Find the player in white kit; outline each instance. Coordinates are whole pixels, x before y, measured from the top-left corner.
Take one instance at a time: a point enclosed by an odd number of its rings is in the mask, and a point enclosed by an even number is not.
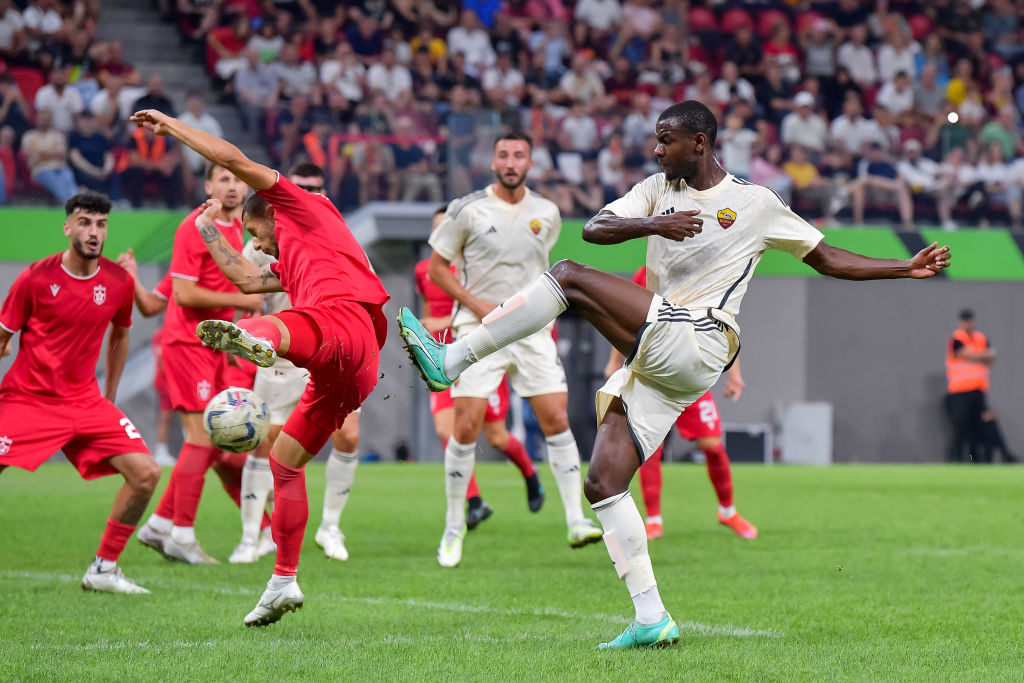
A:
[[[408,349],[431,390],[440,390],[481,359],[544,327],[570,306],[586,317],[626,358],[625,366],[610,377],[597,394],[599,429],[584,490],[604,530],[604,540],[618,576],[624,579],[635,606],[635,620],[615,639],[598,647],[618,649],[672,644],[679,640],[679,630],[661,602],[647,549],[644,522],[627,488],[637,469],[659,446],[681,411],[706,392],[739,353],[737,313],[755,267],[767,248],[784,250],[824,275],[845,279],[931,278],[949,265],[949,249],[933,243],[908,260],[870,258],[824,244],[823,235],[796,215],[773,191],[732,176],[720,166],[714,155],[717,123],[710,109],[697,101],[686,101],[668,107],[657,120],[655,155],[663,171],[637,184],[626,196],[609,204],[585,226],[583,236],[589,243],[612,244],[647,237],[648,288],[570,261],[561,261],[525,289],[507,299],[471,333],[446,346],[436,343],[403,308],[398,321]]]
[[[253,563],[259,558],[259,538],[262,513],[273,490],[273,477],[270,470],[269,455],[274,441],[299,401],[309,380],[309,372],[278,355],[274,365],[268,368],[258,368],[253,389],[268,405],[271,426],[268,436],[256,451],[250,455],[243,469],[241,499],[242,539],[229,558],[229,563]],[[339,522],[353,483],[358,460],[359,409],[348,416],[340,429],[332,434],[332,447],[325,470],[326,479],[322,520],[314,539],[329,559],[347,560],[349,556]],[[323,171],[315,164],[301,163],[290,169],[289,180],[308,192],[325,194]],[[265,293],[266,314],[276,313],[292,307],[287,293]],[[243,257],[260,267],[270,264],[275,258],[254,249],[251,239],[242,250]]]
[[[561,231],[561,216],[555,204],[528,189],[524,184],[527,171],[532,167],[530,138],[511,132],[496,140],[492,167],[498,182],[450,203],[445,218],[430,237],[429,278],[456,301],[452,324],[456,338],[463,338],[480,325],[480,320],[502,301],[540,275],[550,266],[549,254]],[[445,450],[447,509],[445,528],[436,558],[443,568],[460,564],[466,527],[464,503],[468,483],[474,469],[476,443],[490,397],[506,374],[513,391],[530,401],[546,439],[548,458],[564,507],[570,545],[575,548],[601,540],[600,530],[583,514],[578,449],[568,424],[566,379],[551,332],[553,318],[548,325],[519,340],[466,371],[450,388],[455,412],[453,431]],[[452,262],[457,262],[461,281],[451,271]]]

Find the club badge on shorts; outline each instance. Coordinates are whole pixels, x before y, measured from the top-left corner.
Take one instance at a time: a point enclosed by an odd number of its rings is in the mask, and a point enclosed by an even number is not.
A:
[[[106,290],[105,286],[101,285],[95,285],[93,292],[93,299],[95,304],[101,305],[105,302],[106,298]]]
[[[529,226],[534,235],[538,235],[542,228],[542,222],[538,219],[532,219],[529,224]]]
[[[727,208],[717,211],[717,219],[719,223],[724,229],[728,229],[735,221],[736,217],[736,213],[730,209]]]
[[[0,455],[5,455],[9,452],[13,442],[10,438],[6,436],[2,436],[0,439]]]
[[[201,380],[201,381],[197,383],[197,392],[200,399],[206,401],[210,396],[211,390],[212,388],[209,382],[205,380]]]

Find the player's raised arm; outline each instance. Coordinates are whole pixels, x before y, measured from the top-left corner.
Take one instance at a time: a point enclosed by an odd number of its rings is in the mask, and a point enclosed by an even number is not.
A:
[[[226,141],[191,127],[174,118],[154,109],[147,109],[135,113],[129,120],[151,130],[158,135],[169,135],[197,152],[210,161],[230,171],[249,186],[257,190],[267,189],[277,181],[277,173],[272,169],[247,158],[238,147]]]
[[[860,280],[909,278],[923,279],[932,277],[950,265],[950,251],[948,246],[939,247],[937,241],[927,246],[910,259],[883,259],[868,257],[820,242],[803,260],[807,264],[821,274],[841,279]]]
[[[244,294],[284,291],[277,275],[267,266],[259,267],[241,255],[225,238],[214,222],[214,217],[222,210],[219,200],[210,198],[205,204],[203,212],[197,217],[195,222],[202,238],[212,257],[222,272]]]
[[[153,317],[164,311],[167,306],[167,300],[147,289],[142,285],[138,277],[138,267],[132,249],[130,248],[117,257],[117,263],[131,275],[134,283],[134,299],[136,307],[145,318]]]

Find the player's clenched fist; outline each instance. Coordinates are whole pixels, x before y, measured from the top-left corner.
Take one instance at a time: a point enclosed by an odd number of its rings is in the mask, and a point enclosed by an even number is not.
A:
[[[672,213],[658,218],[658,235],[674,241],[681,241],[687,238],[691,238],[702,231],[703,220],[698,217],[699,210],[688,210]]]
[[[170,129],[169,125],[173,118],[155,109],[148,109],[135,112],[129,120],[151,130],[158,135],[165,135],[169,133]]]
[[[220,200],[211,197],[206,200],[202,206],[203,210],[200,217],[206,221],[213,222],[214,218],[222,211],[222,205]]]

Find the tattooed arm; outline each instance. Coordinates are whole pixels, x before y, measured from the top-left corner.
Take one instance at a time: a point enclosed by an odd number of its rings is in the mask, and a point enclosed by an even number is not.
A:
[[[224,275],[244,293],[249,294],[284,291],[279,278],[271,271],[269,266],[258,267],[240,254],[225,238],[214,222],[213,216],[217,215],[221,209],[220,201],[210,198],[206,203],[204,210],[196,219],[196,225],[202,238],[212,257]]]

